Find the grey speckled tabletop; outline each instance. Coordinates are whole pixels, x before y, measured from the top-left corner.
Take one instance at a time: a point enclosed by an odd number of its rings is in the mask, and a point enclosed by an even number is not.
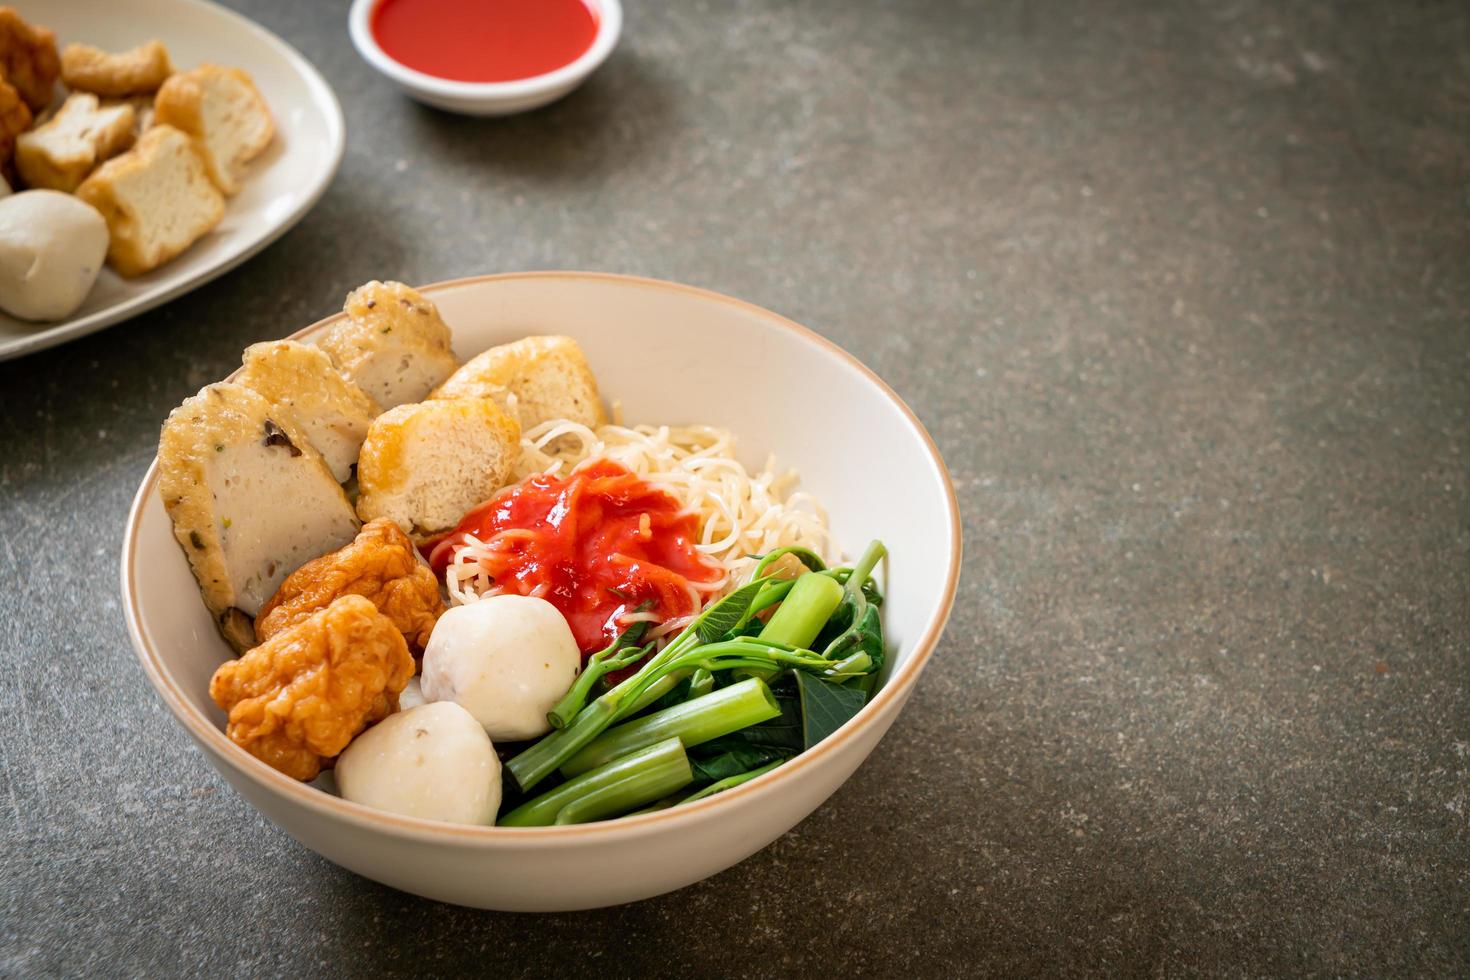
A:
[[[413,106],[358,60],[347,39],[343,4],[274,0],[246,12],[299,47],[340,93],[350,138],[343,169],[319,206],[279,243],[224,278],[126,325],[0,368],[0,974],[450,974],[473,969],[504,976],[1046,973],[1466,975],[1470,962],[1470,10],[1465,4],[869,2],[629,3],[625,42],[588,87],[543,112],[503,121],[467,121]],[[908,708],[866,766],[813,817],[746,863],[683,892],[605,912],[539,917],[474,913],[400,895],[329,865],[264,822],[216,777],[151,691],[129,648],[115,593],[120,522],[170,406],[235,365],[242,345],[282,335],[338,307],[347,289],[373,276],[424,282],[486,271],[548,268],[617,270],[691,282],[757,302],[815,327],[873,366],[911,403],[945,451],[962,499],[968,552],[953,624]]]

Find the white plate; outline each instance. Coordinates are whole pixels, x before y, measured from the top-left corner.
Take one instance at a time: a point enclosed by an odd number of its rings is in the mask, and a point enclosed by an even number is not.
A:
[[[264,248],[297,222],[321,196],[338,168],[345,144],[343,114],[329,85],[299,53],[276,36],[235,13],[203,0],[9,0],[26,19],[55,30],[59,46],[76,40],[119,51],[156,37],[166,44],[176,68],[187,69],[208,61],[249,71],[275,116],[277,136],[265,153],[254,162],[241,192],[228,200],[224,218],[215,229],[174,260],[144,276],[127,281],[106,268],[81,309],[68,320],[47,324],[31,324],[0,314],[0,360],[5,360],[77,338],[151,309],[227,271]]]

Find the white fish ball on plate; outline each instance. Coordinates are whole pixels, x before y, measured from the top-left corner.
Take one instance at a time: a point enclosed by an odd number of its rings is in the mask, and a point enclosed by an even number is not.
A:
[[[473,716],[453,702],[438,702],[395,713],[358,736],[338,758],[334,772],[337,788],[343,798],[388,812],[451,823],[485,825],[494,823],[501,799],[501,766],[490,739]]]
[[[108,232],[105,220],[95,208],[72,195],[50,190],[31,190],[0,198],[0,309],[20,319],[39,321],[59,320],[73,314],[81,305],[97,280],[108,248]]]
[[[559,611],[545,599],[501,594],[447,610],[438,620],[424,654],[421,684],[424,696],[430,701],[454,701],[468,710],[494,741],[521,741],[543,735],[551,729],[546,714],[568,690],[581,670],[581,654],[568,624]]]

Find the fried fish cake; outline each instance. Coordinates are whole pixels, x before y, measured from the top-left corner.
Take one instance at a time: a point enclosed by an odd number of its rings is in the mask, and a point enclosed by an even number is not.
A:
[[[321,772],[323,761],[339,754],[362,729],[397,710],[397,697],[414,673],[414,663],[398,628],[365,597],[348,594],[234,660],[222,664],[211,679],[210,696],[228,715],[227,736],[253,755],[292,778],[308,782]]]
[[[514,419],[488,399],[456,399],[401,405],[374,419],[359,455],[357,512],[363,521],[390,517],[420,543],[453,527],[468,510],[506,485],[520,453],[520,428]]]
[[[354,541],[341,549],[307,563],[287,577],[273,597],[262,608],[255,627],[261,642],[295,625],[344,595],[363,595],[393,622],[413,649],[423,650],[444,607],[436,576],[418,557],[413,545],[393,521],[382,517],[365,525]]]
[[[362,443],[372,419],[381,412],[378,405],[358,388],[339,374],[326,353],[313,345],[286,340],[255,344],[245,349],[242,369],[234,381],[258,392],[275,404],[283,406],[291,412],[338,482],[345,483],[352,477]]]
[[[344,493],[288,412],[249,389],[233,383],[216,383],[175,408],[162,428],[159,447],[160,492],[177,540],[187,556],[205,602],[232,646],[249,635],[242,620],[257,614],[292,569],[315,557],[350,542],[361,527]]]
[[[12,7],[0,7],[0,73],[20,94],[32,112],[39,112],[51,103],[56,81],[60,73],[60,64],[54,32],[44,27],[27,23]]]
[[[489,398],[516,417],[524,431],[551,420],[564,419],[594,428],[607,422],[595,378],[579,343],[567,336],[529,336],[518,341],[488,349],[464,364],[428,397],[435,399]]]
[[[433,302],[404,283],[370,281],[349,294],[343,309],[348,316],[315,342],[331,356],[339,371],[385,409],[422,400],[431,390],[445,381],[459,366],[451,350],[451,334]]]

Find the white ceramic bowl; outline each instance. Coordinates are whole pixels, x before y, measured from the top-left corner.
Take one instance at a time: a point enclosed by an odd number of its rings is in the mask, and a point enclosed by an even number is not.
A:
[[[606,60],[619,40],[622,24],[621,0],[586,0],[597,14],[598,26],[593,42],[587,50],[573,62],[546,74],[504,82],[467,82],[445,79],[415,70],[392,58],[379,45],[371,29],[371,13],[382,0],[354,0],[349,13],[349,34],[358,52],[370,65],[396,83],[412,98],[438,108],[470,116],[497,116],[513,114],[543,106],[570,93]]]
[[[354,804],[287,778],[238,748],[223,735],[224,717],[207,694],[210,675],[230,654],[201,602],[160,500],[155,464],[139,489],[126,525],[120,572],[125,614],[134,647],[153,685],[208,759],[244,797],[296,840],[346,868],[404,891],[458,904],[514,911],[570,910],[623,903],[680,888],[731,866],[777,838],[822,803],[869,754],[905,704],[942,631],[955,594],[962,550],[956,497],[937,449],[917,418],[877,376],[836,345],[776,314],[715,293],[660,281],[600,274],[549,272],[471,278],[425,287],[452,329],[460,358],[531,333],[571,334],[585,348],[605,397],[619,400],[629,422],[716,424],[735,431],[745,463],[757,465],[770,453],[802,474],[802,485],[826,503],[836,538],[850,554],[875,536],[888,544],[884,617],[890,656],[889,677],[867,706],[827,740],[768,774],[703,801],[642,816],[580,826],[533,828],[465,827],[401,817]],[[294,335],[309,338],[340,318],[335,315]]]

